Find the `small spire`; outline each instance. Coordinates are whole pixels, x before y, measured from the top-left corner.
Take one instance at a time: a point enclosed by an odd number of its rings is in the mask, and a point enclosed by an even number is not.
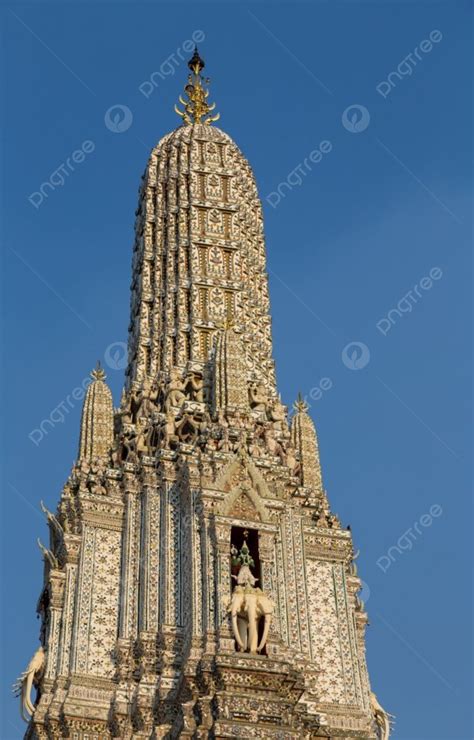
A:
[[[308,412],[309,406],[299,392],[294,408],[296,412],[292,419],[291,428],[291,438],[294,446],[299,453],[299,457],[301,469],[300,473],[302,481],[304,487],[313,489],[314,493],[322,494],[323,487],[317,436],[315,426]]]
[[[187,64],[191,72],[188,78],[188,83],[185,87],[185,92],[188,98],[186,101],[180,94],[179,99],[180,103],[184,106],[184,110],[180,110],[175,104],[175,111],[183,120],[185,124],[203,123],[210,124],[218,120],[221,114],[209,115],[215,108],[215,103],[208,104],[207,99],[210,93],[206,86],[210,83],[210,78],[204,78],[201,73],[205,66],[205,62],[200,56],[196,45],[193,55]]]
[[[96,366],[94,370],[92,370],[90,374],[93,379],[93,380],[97,380],[104,381],[107,377],[101,365],[100,360],[98,360]]]
[[[113,401],[111,392],[105,381],[106,375],[99,361],[96,367],[91,373],[92,381],[87,389],[82,411],[79,448],[79,459],[91,461],[95,458],[106,458],[113,444],[114,430],[114,420]]]

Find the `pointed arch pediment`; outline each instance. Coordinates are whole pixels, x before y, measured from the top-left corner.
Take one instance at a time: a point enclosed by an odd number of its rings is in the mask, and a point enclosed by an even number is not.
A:
[[[256,518],[263,522],[268,522],[271,517],[264,500],[271,497],[267,484],[255,466],[245,453],[237,453],[236,457],[227,465],[216,480],[215,487],[226,494],[224,499],[219,507],[218,513],[224,516],[234,516],[240,518]]]

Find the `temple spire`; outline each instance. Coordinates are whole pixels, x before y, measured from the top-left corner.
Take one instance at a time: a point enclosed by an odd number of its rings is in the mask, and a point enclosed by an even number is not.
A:
[[[79,451],[79,459],[91,461],[95,458],[103,458],[109,453],[113,445],[114,423],[113,401],[111,391],[105,382],[106,374],[98,361],[96,368],[91,372],[92,382],[88,388],[85,398],[82,412]]]
[[[308,413],[309,406],[299,392],[297,399],[294,404],[295,413],[292,420],[291,427],[291,433],[292,441],[295,447],[299,451],[301,470],[301,476],[303,487],[312,489],[314,494],[323,494],[323,488],[322,477],[317,436],[314,424]]]
[[[190,125],[196,123],[201,123],[210,124],[216,121],[220,118],[220,114],[209,115],[215,108],[215,103],[209,104],[207,101],[209,94],[207,87],[210,81],[209,77],[204,78],[201,73],[205,66],[205,62],[200,56],[196,45],[193,55],[189,61],[188,66],[191,72],[188,77],[188,83],[185,87],[186,101],[180,94],[179,99],[180,103],[184,106],[184,110],[180,110],[175,104],[175,111],[182,118],[184,123]]]

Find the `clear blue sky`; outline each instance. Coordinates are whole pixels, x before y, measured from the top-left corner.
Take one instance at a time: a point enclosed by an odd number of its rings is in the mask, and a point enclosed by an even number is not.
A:
[[[42,562],[35,538],[48,539],[39,499],[53,510],[76,453],[81,403],[73,400],[62,423],[57,421],[37,446],[28,436],[78,387],[111,344],[127,340],[132,233],[138,186],[151,146],[179,122],[172,109],[188,72],[182,63],[161,79],[148,99],[138,89],[152,74],[198,30],[206,36],[200,46],[222,118],[218,124],[234,138],[253,166],[264,202],[277,374],[283,398],[290,405],[299,390],[308,397],[318,430],[326,486],[334,510],[352,526],[370,621],[367,638],[370,677],[381,702],[397,717],[395,737],[401,740],[467,740],[474,737],[468,707],[470,702],[472,518],[469,467],[471,306],[469,299],[471,215],[472,59],[470,49],[470,2],[256,3],[13,3],[3,8],[4,116],[4,332],[7,345],[4,367],[3,603],[2,739],[20,738],[24,729],[8,687],[36,650],[38,626],[34,611],[42,580]],[[117,104],[130,108],[133,124],[120,134],[104,125],[105,112]],[[56,172],[88,140],[95,148],[71,166],[62,186]],[[305,169],[299,186],[293,172],[325,140],[333,147]],[[293,183],[275,209],[265,198],[284,181]],[[117,405],[124,371],[106,367]],[[48,180],[54,184],[38,208],[28,198]],[[376,326],[394,308],[386,336]],[[430,522],[425,516],[436,504],[443,511]],[[367,346],[346,349],[354,341]]]

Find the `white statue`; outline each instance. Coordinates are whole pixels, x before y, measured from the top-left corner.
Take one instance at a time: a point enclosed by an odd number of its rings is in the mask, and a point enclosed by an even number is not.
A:
[[[13,686],[14,696],[21,696],[20,711],[22,718],[25,722],[29,722],[30,716],[34,714],[35,708],[31,700],[31,692],[33,684],[39,679],[44,669],[46,660],[46,654],[43,646],[39,646],[33,657],[30,661],[26,670],[22,673]]]
[[[258,579],[252,573],[250,569],[255,564],[248,547],[245,539],[238,555],[235,547],[231,547],[232,565],[240,565],[238,575],[231,575],[237,582],[232,594],[228,609],[231,615],[233,633],[240,651],[248,651],[254,654],[262,651],[267,641],[274,605],[270,598],[259,588],[254,585]],[[258,625],[261,617],[265,618],[263,633],[259,644],[258,640]]]
[[[237,585],[234,589],[228,609],[231,615],[232,629],[240,651],[248,651],[253,654],[261,652],[267,642],[274,606],[271,600],[260,588],[256,588],[249,585],[243,586]],[[258,625],[261,617],[265,618],[263,633],[260,641],[258,644]]]

